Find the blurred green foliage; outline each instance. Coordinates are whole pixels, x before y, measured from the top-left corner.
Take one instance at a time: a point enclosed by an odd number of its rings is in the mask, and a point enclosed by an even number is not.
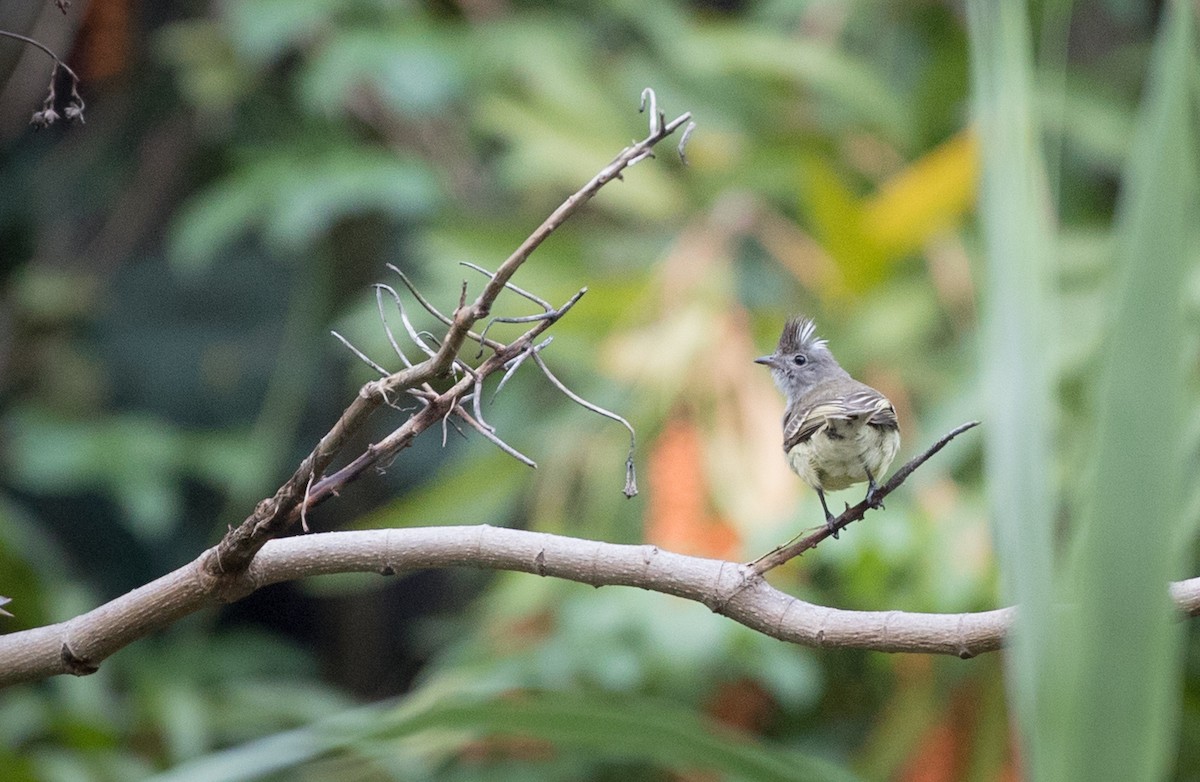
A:
[[[1115,291],[1166,235],[1188,305],[1169,358],[1187,357],[1187,426],[1177,428],[1185,464],[1196,460],[1194,227],[1121,229],[1113,214],[1153,214],[1177,192],[1144,181],[1160,143],[1133,146],[1158,19],[1126,3],[1033,3],[1017,47],[992,59],[999,79],[1017,79],[1034,120],[1016,158],[993,147],[1023,125],[1003,114],[972,128],[968,21],[957,3],[814,0],[807,2],[428,2],[233,0],[87,12],[75,54],[89,105],[87,126],[0,136],[0,594],[13,598],[5,631],[67,619],[191,559],[272,492],[372,374],[326,334],[332,327],[385,366],[395,367],[369,284],[396,281],[384,263],[402,267],[443,310],[483,280],[458,262],[494,267],[560,202],[646,129],[636,98],[651,85],[665,113],[696,115],[686,169],[666,147],[607,188],[523,267],[517,283],[556,303],[589,288],[544,355],[566,384],[637,425],[641,497],[622,498],[625,431],[571,404],[533,372],[523,370],[487,408],[488,421],[540,466],[531,472],[478,438],[428,432],[381,475],[370,475],[308,519],[316,529],[490,522],[746,560],[820,520],[819,506],[778,458],[780,398],[752,359],[773,344],[785,315],[813,314],[842,364],[897,402],[907,455],[970,417],[997,449],[1013,445],[993,394],[1027,390],[1044,409],[1034,537],[1008,534],[985,494],[979,438],[957,441],[865,522],[771,578],[802,599],[847,608],[964,612],[1005,601],[992,550],[1042,568],[1084,520],[1079,478],[1095,471],[1098,391]],[[13,688],[0,695],[0,775],[5,779],[477,779],[657,779],[708,771],[730,778],[990,780],[1013,774],[1020,760],[1003,695],[1031,672],[993,657],[964,661],[792,648],[664,595],[586,587],[514,574],[449,572],[396,579],[344,577],[268,589],[220,612],[193,617],[117,654],[94,676]],[[1159,703],[1149,739],[1178,779],[1196,779],[1200,660],[1188,642],[1178,721]],[[1043,363],[1040,381],[981,392],[976,370],[1021,360],[1033,351]],[[1160,542],[1195,560],[1183,503],[1166,502]],[[1033,190],[1004,191],[973,208],[981,169],[998,162]],[[1038,328],[1015,342],[1004,320],[980,328],[979,307],[1007,300]],[[995,272],[1008,239],[1035,248],[1006,283]],[[1196,117],[1195,81],[1178,75],[1171,110]],[[1159,698],[1174,699],[1178,675],[1170,660],[1154,664]],[[369,436],[382,437],[404,414],[383,412]],[[118,75],[88,80],[100,51]],[[974,28],[976,55],[998,31]],[[1036,297],[1021,297],[1031,273],[1043,278]],[[529,314],[515,296],[497,314]],[[992,489],[1023,492],[994,472]],[[1008,585],[1039,583],[1018,568]],[[1081,728],[1076,749],[1101,740]]]

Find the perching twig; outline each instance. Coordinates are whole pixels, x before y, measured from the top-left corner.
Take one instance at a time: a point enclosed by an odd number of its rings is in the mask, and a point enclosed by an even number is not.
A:
[[[852,522],[862,519],[870,508],[879,506],[883,498],[900,486],[915,470],[958,435],[978,425],[980,421],[972,421],[960,425],[943,436],[924,452],[915,457],[895,472],[887,482],[879,486],[871,502],[865,499],[854,506],[848,508],[828,525],[823,525],[814,532],[782,546],[749,563],[749,567],[761,575],[816,546],[826,538],[839,532]]]
[[[969,613],[929,613],[844,610],[810,603],[777,589],[746,565],[670,552],[651,545],[624,545],[524,530],[480,525],[395,528],[318,533],[270,541],[251,570],[222,580],[205,576],[203,557],[66,622],[0,634],[0,687],[64,674],[83,675],[95,672],[107,657],[172,621],[212,606],[215,602],[237,600],[266,585],[331,573],[372,572],[387,575],[433,568],[465,567],[522,572],[590,584],[632,586],[694,601],[771,638],[814,648],[952,655],[965,659],[1002,648],[1019,609],[1014,607]],[[1170,597],[1180,616],[1200,617],[1200,577],[1169,584]]]

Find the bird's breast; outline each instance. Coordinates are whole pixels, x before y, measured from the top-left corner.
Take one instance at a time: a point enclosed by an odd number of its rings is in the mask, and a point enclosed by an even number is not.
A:
[[[798,443],[787,452],[787,459],[792,469],[809,485],[823,491],[836,491],[868,480],[867,470],[878,480],[891,464],[899,447],[899,434],[895,428],[885,428],[867,424],[862,418],[854,419],[830,419],[810,437]]]

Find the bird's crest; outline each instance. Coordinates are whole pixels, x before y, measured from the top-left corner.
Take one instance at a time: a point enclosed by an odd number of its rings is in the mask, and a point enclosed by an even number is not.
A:
[[[785,354],[823,349],[827,349],[827,341],[815,336],[815,323],[811,318],[795,317],[788,320],[781,335],[777,351]]]

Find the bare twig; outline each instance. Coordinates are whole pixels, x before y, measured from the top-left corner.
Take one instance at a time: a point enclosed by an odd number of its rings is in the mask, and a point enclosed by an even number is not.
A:
[[[311,493],[312,484],[315,478],[315,474],[310,474],[307,484],[304,497],[300,504],[300,516],[301,528],[306,533],[310,531],[307,521],[307,509]]]
[[[690,121],[687,125],[682,133],[677,146],[677,150],[680,160],[683,165],[687,165],[686,150],[686,146],[689,139],[696,126],[695,121]]]
[[[665,115],[658,109],[656,92],[651,88],[647,87],[642,91],[639,112],[644,112],[649,104],[649,133],[653,135],[661,131],[665,122]]]
[[[429,332],[418,332],[409,319],[406,311],[401,304],[398,308],[402,323],[411,340],[429,357],[435,356],[438,352],[429,347],[422,338],[422,333],[427,334]],[[453,364],[453,359],[451,359],[451,367]],[[399,300],[397,296],[398,305]]]
[[[413,282],[397,267],[390,263],[385,265],[397,274],[410,292],[422,307],[445,325],[453,325],[453,319],[440,312],[427,298],[423,296]],[[494,350],[502,346],[501,343],[484,339],[473,331],[468,331],[468,337]]]
[[[429,427],[440,422],[474,390],[475,377],[464,377],[443,393],[436,395],[429,391],[408,390],[426,402],[426,406],[380,442],[374,444],[343,468],[321,480],[313,489],[314,504],[338,493],[343,486],[355,479],[371,466],[383,460],[394,459],[396,454],[411,443],[415,436]],[[529,350],[538,336],[565,315],[581,298],[583,292],[578,292],[553,313],[553,317],[538,322],[530,330],[489,357],[474,372],[476,377],[486,377],[504,368],[507,363]]]
[[[554,309],[548,302],[540,297],[509,282],[504,284],[506,288],[520,295],[541,306],[547,313]],[[495,277],[494,273],[487,270],[480,266],[473,263],[463,261],[460,265],[476,271],[488,277],[489,279]]]
[[[379,443],[374,443],[334,474],[325,473],[352,435],[359,431],[369,416],[391,396],[418,389],[438,377],[465,367],[457,357],[465,340],[475,338],[472,326],[489,316],[498,296],[507,287],[512,276],[543,241],[593,197],[602,187],[621,176],[622,172],[691,120],[690,112],[652,126],[649,136],[619,151],[613,160],[550,214],[493,273],[473,301],[467,301],[465,283],[458,304],[436,349],[429,348],[401,311],[402,321],[413,342],[427,351],[425,360],[366,385],[331,429],[274,495],[260,502],[251,515],[230,531],[213,551],[205,555],[204,569],[209,575],[228,581],[246,569],[261,546],[299,520],[299,503],[313,506],[335,493],[369,467],[392,459],[422,431],[439,424],[474,388],[479,378],[501,370],[540,339],[540,335],[570,309],[578,295],[507,345],[499,347],[468,376],[453,379],[453,386],[434,397]],[[308,477],[325,475],[309,487]]]
[[[619,422],[630,432],[630,445],[629,452],[626,462],[626,479],[624,491],[626,497],[631,498],[637,495],[636,478],[633,456],[636,450],[636,435],[633,426],[623,417],[611,411],[605,409],[577,395],[568,388],[554,375],[541,357],[540,352],[534,350],[532,354],[535,362],[552,384],[561,392],[574,402],[597,414]]]
[[[388,377],[391,373],[378,364],[351,343],[337,331],[330,331],[331,335],[337,339],[346,347],[358,358],[384,377]]]
[[[472,396],[473,407],[475,418],[481,426],[491,432],[495,432],[495,428],[487,424],[483,417],[482,412],[483,382],[483,376],[477,376]]]
[[[493,393],[493,399],[497,396],[509,380],[531,354],[541,350],[553,341],[553,336],[548,336],[545,340],[535,345],[530,345],[526,350],[510,361],[505,366],[505,372]]]
[[[920,466],[958,435],[978,425],[978,420],[960,425],[943,436],[924,452],[916,456],[895,472],[887,482],[879,486],[872,501],[864,500],[854,506],[850,506],[829,525],[823,525],[817,530],[794,541],[777,548],[753,561],[748,566],[761,575],[816,546],[826,538],[839,532],[852,522],[862,519],[871,507],[879,507],[886,496],[896,489]]]
[[[529,467],[536,469],[538,465],[531,459],[511,446],[495,434],[494,428],[468,414],[460,405],[454,409],[456,414],[487,439],[499,447],[503,451]]]
[[[481,336],[485,339],[487,334],[495,323],[518,324],[530,323],[544,320],[552,315],[553,311],[545,312],[527,316],[505,317],[494,317],[490,319],[482,331]],[[481,344],[480,351],[475,358],[481,357],[483,349]],[[582,292],[587,292],[585,287]]]
[[[387,320],[382,298],[383,291],[387,291],[392,297],[396,304],[398,309],[403,310],[403,304],[397,292],[389,286],[384,284],[375,284],[376,294],[377,310],[387,338],[393,350],[405,367],[412,367],[412,363],[398,344]]]
[[[62,112],[68,121],[77,121],[83,125],[85,104],[78,90],[80,80],[77,74],[47,46],[32,38],[6,30],[0,30],[0,36],[11,38],[33,46],[47,54],[54,62],[50,77],[48,91],[41,110],[32,115],[30,123],[37,128],[43,128],[55,123],[60,117],[55,108],[57,100],[57,77],[60,69],[69,76],[71,83],[71,90],[68,102]],[[59,6],[66,14],[66,10],[60,2]]]

